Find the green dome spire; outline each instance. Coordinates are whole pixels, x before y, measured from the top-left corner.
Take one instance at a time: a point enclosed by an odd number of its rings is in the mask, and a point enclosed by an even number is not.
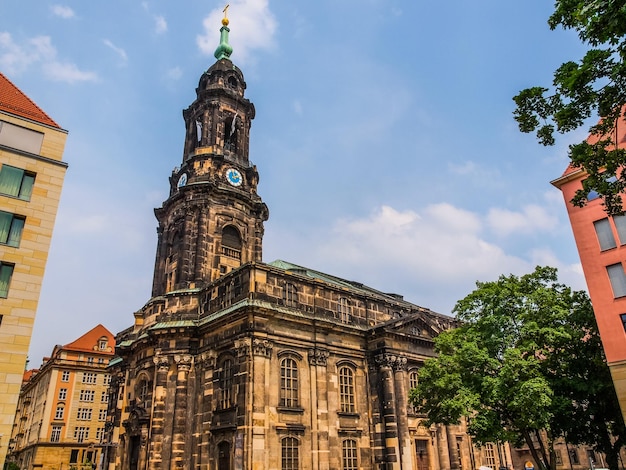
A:
[[[218,60],[225,59],[229,59],[233,51],[232,46],[228,42],[228,35],[230,31],[228,27],[229,21],[227,17],[227,10],[229,6],[228,4],[224,9],[224,17],[222,20],[222,27],[220,30],[220,43],[214,53],[215,58]]]

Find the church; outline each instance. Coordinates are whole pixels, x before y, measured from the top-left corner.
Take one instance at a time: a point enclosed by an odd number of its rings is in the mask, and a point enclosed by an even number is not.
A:
[[[463,426],[423,426],[421,417],[408,403],[409,390],[417,384],[419,367],[434,354],[434,338],[443,330],[455,327],[455,319],[405,301],[401,295],[382,292],[367,286],[284,261],[262,262],[264,225],[270,212],[258,193],[259,172],[249,159],[249,138],[256,107],[245,97],[246,85],[242,72],[230,59],[228,18],[222,20],[220,43],[215,52],[216,62],[200,76],[195,99],[183,113],[186,128],[182,160],[169,177],[169,196],[156,211],[158,237],[151,299],[134,315],[134,324],[116,336],[116,356],[108,367],[112,375],[103,467],[112,470],[200,469],[204,470],[413,469],[474,469],[483,464],[483,451],[474,447]],[[509,465],[511,455],[495,444],[490,449],[493,468]]]

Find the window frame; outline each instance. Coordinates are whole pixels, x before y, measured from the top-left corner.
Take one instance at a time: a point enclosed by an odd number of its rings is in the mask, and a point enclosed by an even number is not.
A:
[[[26,217],[10,212],[0,210],[0,245],[3,245],[18,248],[20,244],[25,225]]]
[[[626,273],[623,264],[620,262],[606,266],[606,271],[611,285],[614,298],[620,298],[626,296]]]
[[[600,251],[602,252],[613,249],[617,247],[617,240],[615,239],[609,218],[603,218],[593,222],[594,228],[596,234],[596,238],[600,247]]]
[[[0,261],[0,298],[8,298],[8,294],[9,292],[12,279],[15,269],[15,264]]]
[[[0,168],[0,195],[11,197],[26,201],[30,201],[32,196],[36,175],[36,173],[6,164],[2,164]],[[16,181],[11,181],[11,179],[19,179],[19,183]],[[12,186],[16,189],[14,190],[9,186]]]
[[[300,440],[294,436],[286,436],[281,439],[281,470],[299,470],[300,458],[299,460]]]
[[[296,408],[299,406],[299,376],[298,363],[295,358],[289,356],[281,359],[280,364],[280,379],[279,402],[279,407]]]
[[[355,372],[353,368],[347,365],[341,365],[338,370],[338,375],[340,410],[341,413],[356,413],[355,386]]]
[[[358,447],[356,439],[349,438],[342,441],[342,470],[358,470]]]

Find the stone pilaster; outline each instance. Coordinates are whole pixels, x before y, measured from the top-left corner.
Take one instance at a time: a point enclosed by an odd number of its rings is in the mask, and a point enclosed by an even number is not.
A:
[[[178,469],[188,470],[189,459],[185,455],[185,437],[187,430],[187,410],[188,406],[187,399],[188,375],[193,363],[193,356],[186,354],[174,355],[174,360],[177,366],[176,387],[174,399],[174,413],[173,432],[172,439],[171,468]]]
[[[270,362],[273,343],[269,340],[254,338],[252,341],[252,361],[251,380],[256,386],[252,391],[252,415],[251,470],[263,470],[269,467],[269,462],[267,435],[270,426],[269,401],[270,379]]]
[[[326,375],[327,377],[327,361],[330,354],[327,349],[317,348],[311,348],[308,353],[310,380],[310,413],[313,418],[311,421],[311,432],[313,459],[312,467],[321,470],[330,470],[330,465],[329,434],[328,393]]]
[[[376,360],[379,370],[382,388],[381,397],[381,402],[383,414],[385,453],[385,458],[388,470],[401,470],[399,445],[397,416],[393,368],[398,358],[394,355],[385,353],[377,356]]]
[[[158,355],[153,358],[156,368],[154,394],[154,400],[151,431],[152,436],[151,440],[148,466],[149,470],[161,470],[163,467],[163,454],[165,423],[165,402],[167,394],[167,378],[170,366],[169,360],[168,356]]]

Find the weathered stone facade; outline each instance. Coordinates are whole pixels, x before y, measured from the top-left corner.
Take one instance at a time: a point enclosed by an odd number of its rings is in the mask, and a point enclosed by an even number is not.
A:
[[[473,447],[461,426],[425,428],[408,403],[408,394],[424,361],[433,355],[433,339],[440,331],[454,326],[454,320],[403,300],[401,296],[383,293],[359,284],[285,262],[261,263],[263,226],[269,211],[257,194],[258,172],[248,159],[250,125],[255,107],[244,97],[245,83],[241,73],[226,56],[216,54],[218,61],[201,77],[195,102],[183,113],[187,129],[182,164],[170,177],[170,196],[156,212],[159,227],[152,299],[135,315],[135,325],[117,335],[117,357],[110,366],[114,377],[111,390],[109,468],[118,470],[197,469],[468,469],[477,467]],[[227,43],[228,29],[224,25],[221,44]]]

